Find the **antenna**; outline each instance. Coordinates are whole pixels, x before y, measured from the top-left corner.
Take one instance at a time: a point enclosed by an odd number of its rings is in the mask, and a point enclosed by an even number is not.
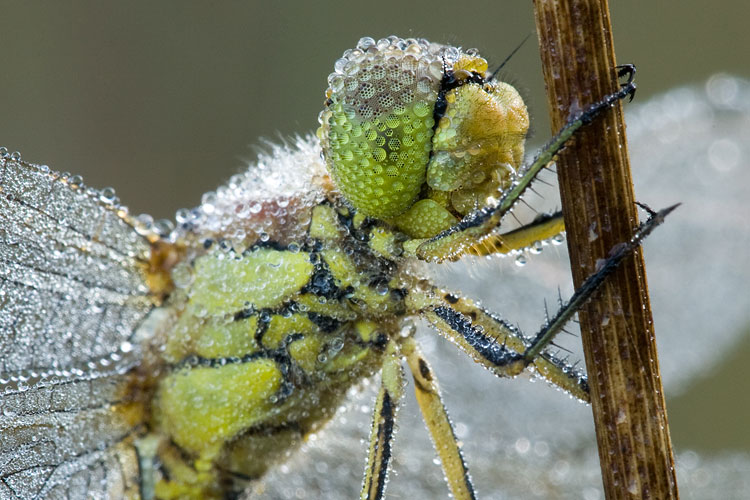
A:
[[[491,74],[489,80],[493,80],[504,66],[520,48],[524,45],[531,35],[533,33],[529,33],[520,43],[506,58]]]

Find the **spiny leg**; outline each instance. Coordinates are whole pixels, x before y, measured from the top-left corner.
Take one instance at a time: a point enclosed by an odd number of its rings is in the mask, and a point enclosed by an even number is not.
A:
[[[536,158],[514,181],[511,188],[504,193],[497,205],[479,210],[470,214],[454,226],[425,241],[418,246],[416,253],[420,259],[431,261],[456,260],[470,248],[474,242],[480,240],[497,227],[505,214],[512,208],[542,169],[552,162],[557,154],[573,136],[575,132],[618,101],[634,94],[636,87],[632,80],[635,68],[623,66],[618,75],[628,77],[626,82],[622,84],[619,91],[604,97],[602,100],[593,104],[567,122],[561,130],[542,150]]]
[[[542,214],[530,223],[511,231],[501,234],[491,233],[469,247],[466,253],[471,255],[484,256],[498,254],[505,254],[531,247],[537,242],[547,240],[557,236],[565,231],[563,216],[561,210],[551,214]]]
[[[402,351],[406,358],[414,379],[415,392],[423,417],[441,461],[443,470],[453,497],[457,500],[475,500],[476,498],[472,483],[451,423],[441,398],[438,383],[429,365],[422,355],[415,340],[409,337],[402,341]]]
[[[616,247],[600,269],[589,278],[545,325],[533,339],[528,339],[520,331],[467,300],[442,292],[432,285],[422,282],[412,288],[407,299],[407,305],[415,311],[425,316],[437,330],[465,351],[486,368],[500,376],[515,376],[525,369],[529,364],[533,364],[541,376],[585,402],[589,400],[587,380],[575,370],[562,361],[542,351],[582,305],[598,288],[606,277],[614,271],[623,258],[631,254],[651,231],[674,209],[676,205],[656,213],[640,226],[631,240]]]
[[[425,317],[436,330],[455,344],[485,368],[501,377],[512,377],[518,375],[527,366],[520,362],[523,354],[529,344],[529,340],[521,331],[477,305],[470,300],[447,293],[423,281],[411,288],[407,300],[408,306],[415,312]],[[538,373],[551,383],[559,387],[579,399],[588,402],[589,398],[588,385],[584,376],[566,363],[546,353],[543,353],[533,361]]]
[[[398,404],[403,395],[404,378],[397,345],[391,340],[387,347],[381,370],[381,384],[374,408],[367,463],[360,498],[364,500],[379,500],[383,498],[391,456],[391,448],[394,430],[395,416]]]
[[[607,276],[613,272],[624,258],[631,254],[652,231],[663,222],[666,216],[680,205],[677,204],[655,212],[649,210],[650,216],[648,220],[641,224],[630,241],[618,245],[611,251],[609,256],[598,271],[586,279],[580,288],[576,290],[568,302],[562,306],[555,316],[549,320],[533,339],[523,354],[523,360],[525,364],[529,364],[539,355],[555,336],[598,288]]]

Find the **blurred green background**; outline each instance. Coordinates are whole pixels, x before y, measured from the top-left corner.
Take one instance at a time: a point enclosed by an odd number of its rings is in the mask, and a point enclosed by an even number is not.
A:
[[[172,217],[176,209],[198,205],[202,193],[217,186],[253,158],[260,138],[273,140],[315,130],[327,79],[336,58],[363,36],[381,37],[394,34],[478,48],[495,65],[535,28],[531,2],[486,2],[384,1],[355,4],[351,2],[199,2],[195,1],[63,2],[17,2],[1,1],[3,70],[0,75],[0,143],[30,161],[83,175],[89,186],[112,186],[134,213],[147,212],[157,217]],[[655,2],[613,2],[612,13],[618,61],[637,63],[638,101],[684,83],[700,83],[718,71],[750,78],[750,35],[747,29],[750,3],[735,1],[711,5],[699,1]],[[736,383],[747,380],[750,343],[745,342],[729,360],[685,394],[668,402],[674,443],[697,451],[750,450],[750,396],[736,396]],[[528,102],[533,120],[534,144],[550,136],[536,37],[532,37],[504,69],[505,78],[518,87]]]

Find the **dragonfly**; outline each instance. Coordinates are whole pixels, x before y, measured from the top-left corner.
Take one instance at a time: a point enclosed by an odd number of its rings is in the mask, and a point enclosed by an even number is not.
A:
[[[468,467],[441,396],[438,381],[406,321],[420,316],[481,366],[503,378],[529,372],[585,402],[589,397],[585,375],[549,350],[552,340],[622,259],[631,253],[672,209],[655,212],[557,312],[545,319],[537,335],[530,336],[468,298],[433,285],[427,277],[427,264],[515,252],[564,233],[562,213],[546,214],[510,232],[500,224],[575,131],[635,91],[631,68],[623,68],[621,89],[575,115],[529,165],[524,165],[524,142],[529,123],[525,104],[514,87],[498,80],[478,51],[394,36],[378,40],[363,38],[337,61],[328,82],[318,133],[276,148],[218,190],[204,194],[199,208],[177,211],[174,224],[130,215],[111,189],[93,190],[79,177],[25,161],[19,154],[0,149],[0,432],[0,498],[235,498],[331,419],[353,385],[380,373],[380,384],[374,406],[361,499],[383,499],[391,458],[396,411],[404,395],[405,365],[413,379],[417,400],[454,498],[476,498]]]

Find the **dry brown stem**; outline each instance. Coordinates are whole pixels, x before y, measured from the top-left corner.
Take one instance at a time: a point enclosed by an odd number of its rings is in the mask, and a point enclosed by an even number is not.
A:
[[[678,494],[664,398],[660,376],[642,253],[639,249],[633,256],[625,260],[597,294],[579,313],[605,491],[607,499],[677,499]],[[615,245],[630,239],[638,222],[629,166],[622,108],[619,104],[584,128],[561,154],[557,166],[574,282],[577,288]],[[571,114],[617,90],[614,50],[607,0],[535,0],[536,20],[553,131],[559,130]]]

